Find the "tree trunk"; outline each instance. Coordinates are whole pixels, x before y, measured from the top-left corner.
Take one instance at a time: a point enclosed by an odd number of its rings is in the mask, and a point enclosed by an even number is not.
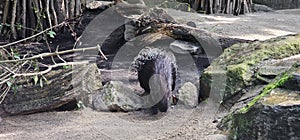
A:
[[[198,11],[198,10],[202,12],[203,11],[208,14],[218,13],[222,13],[231,14],[237,15],[251,12],[251,8],[252,0],[193,0],[195,1],[191,1],[190,4],[194,10]]]
[[[71,0],[73,1],[65,0],[0,0],[4,2],[0,4],[0,10],[2,13],[2,22],[5,26],[2,29],[1,33],[9,33],[8,36],[12,37],[13,40],[24,38],[30,36],[35,33],[58,24],[64,20],[69,19],[69,18],[73,19],[81,15],[82,10],[81,4],[86,0]]]

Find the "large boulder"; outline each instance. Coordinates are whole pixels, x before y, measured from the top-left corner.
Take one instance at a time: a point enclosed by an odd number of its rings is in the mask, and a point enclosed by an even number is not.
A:
[[[243,90],[248,87],[257,85],[257,84],[261,83],[261,74],[263,75],[270,71],[270,67],[267,71],[260,70],[263,73],[257,72],[257,68],[263,67],[263,65],[259,65],[262,61],[266,60],[275,59],[280,59],[299,54],[300,50],[300,36],[298,33],[297,35],[293,35],[275,38],[261,42],[257,41],[249,43],[236,44],[226,49],[222,55],[213,61],[211,65],[204,71],[200,79],[200,95],[202,98],[206,98],[210,96],[216,96],[220,102],[225,102],[236,95],[240,95],[246,92]],[[279,73],[285,70],[289,66],[281,65],[284,67],[276,68],[274,64],[272,71]],[[272,79],[272,76],[267,77]]]
[[[232,139],[299,139],[300,135],[297,133],[300,129],[299,119],[300,107],[300,86],[299,82],[300,68],[300,54],[281,59],[275,59],[263,60],[251,66],[251,81],[250,85],[244,87],[244,94],[238,99],[234,101],[235,103],[231,110],[230,114],[223,118],[219,126],[220,128],[229,132]],[[293,47],[298,48],[300,44],[294,44]],[[238,79],[237,81],[243,82],[243,79]]]
[[[300,125],[299,121],[300,115],[300,92],[277,88],[271,91],[271,93],[262,98],[252,107],[245,113],[235,113],[229,118],[231,124],[228,129],[230,131],[232,139],[268,139],[300,139]]]
[[[102,111],[126,111],[124,112],[137,110],[142,108],[142,99],[139,95],[134,93],[134,90],[128,87],[129,86],[123,83],[124,82],[116,81],[111,81],[107,83],[106,83],[101,91],[93,96],[93,107],[95,110]]]

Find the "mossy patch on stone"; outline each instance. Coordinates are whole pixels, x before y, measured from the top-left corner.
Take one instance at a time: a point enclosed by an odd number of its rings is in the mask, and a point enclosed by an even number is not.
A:
[[[248,103],[245,107],[240,109],[239,112],[240,113],[247,113],[250,108],[254,105],[255,105],[255,103],[263,97],[270,93],[270,92],[276,88],[280,87],[281,86],[290,78],[292,77],[290,76],[289,72],[284,73],[282,76],[278,76],[281,78],[279,80],[275,79],[275,82],[271,83],[270,83],[264,87],[263,91],[258,96],[254,97],[254,99]]]

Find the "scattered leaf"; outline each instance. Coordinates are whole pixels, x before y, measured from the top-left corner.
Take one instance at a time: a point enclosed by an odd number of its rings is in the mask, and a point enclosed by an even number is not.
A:
[[[36,62],[34,65],[34,70],[37,71],[39,70],[38,64]]]
[[[36,74],[33,78],[34,82],[34,85],[36,85],[38,81],[38,76]]]
[[[63,67],[64,69],[68,69],[72,67],[68,65],[64,65]]]
[[[77,105],[77,109],[81,109],[86,107],[85,106],[83,102],[82,101],[78,101],[76,105]]]
[[[13,93],[16,94],[17,92],[18,87],[16,86],[11,87],[13,88]]]
[[[39,81],[40,81],[40,87],[43,88],[43,79],[41,77]]]
[[[12,82],[8,81],[6,83],[8,87],[11,87],[12,86]]]
[[[38,13],[38,11],[36,7],[33,7],[35,13]]]
[[[52,38],[54,38],[56,34],[54,31],[49,31],[47,34]]]
[[[19,60],[20,59],[20,55],[17,53],[13,53],[14,58]]]
[[[17,24],[17,26],[16,24],[17,30],[21,30],[22,29],[22,25],[21,24]]]
[[[47,84],[49,84],[49,82],[46,77],[42,76],[42,77],[46,83]]]

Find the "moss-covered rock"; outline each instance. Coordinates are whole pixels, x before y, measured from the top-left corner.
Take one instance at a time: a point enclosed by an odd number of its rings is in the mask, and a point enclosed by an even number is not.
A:
[[[272,72],[268,73],[267,76],[274,75],[275,77],[266,85],[253,86],[252,89],[247,92],[233,107],[230,114],[225,117],[219,125],[220,128],[224,130],[228,130],[232,139],[299,139],[300,135],[297,133],[300,129],[299,117],[300,109],[300,86],[299,82],[300,68],[300,55],[297,55],[279,60],[273,60],[266,62],[261,62],[261,64],[267,64],[263,69],[270,67],[272,69],[276,65],[281,68],[289,66],[284,72],[276,75],[277,72]],[[262,78],[266,75],[261,74]],[[258,71],[260,71],[258,67]]]
[[[224,50],[224,52],[221,56],[214,60],[210,66],[204,71],[200,79],[200,96],[204,98],[214,95],[218,95],[221,103],[236,95],[246,88],[255,85],[261,81],[261,77],[257,76],[257,69],[261,67],[261,62],[272,59],[282,59],[291,56],[296,55],[300,53],[300,34],[296,34],[298,35],[294,35],[279,37],[264,41],[258,41],[247,43],[236,44]],[[281,73],[276,70],[277,74]],[[268,82],[267,80],[264,82]],[[284,71],[285,69],[281,70]]]
[[[271,91],[271,93],[267,95],[258,101],[254,106],[250,108],[248,112],[244,113],[235,113],[228,118],[231,122],[230,129],[230,135],[232,139],[256,139],[300,139],[300,125],[299,121],[300,115],[300,91],[292,91],[284,89],[276,89]]]

